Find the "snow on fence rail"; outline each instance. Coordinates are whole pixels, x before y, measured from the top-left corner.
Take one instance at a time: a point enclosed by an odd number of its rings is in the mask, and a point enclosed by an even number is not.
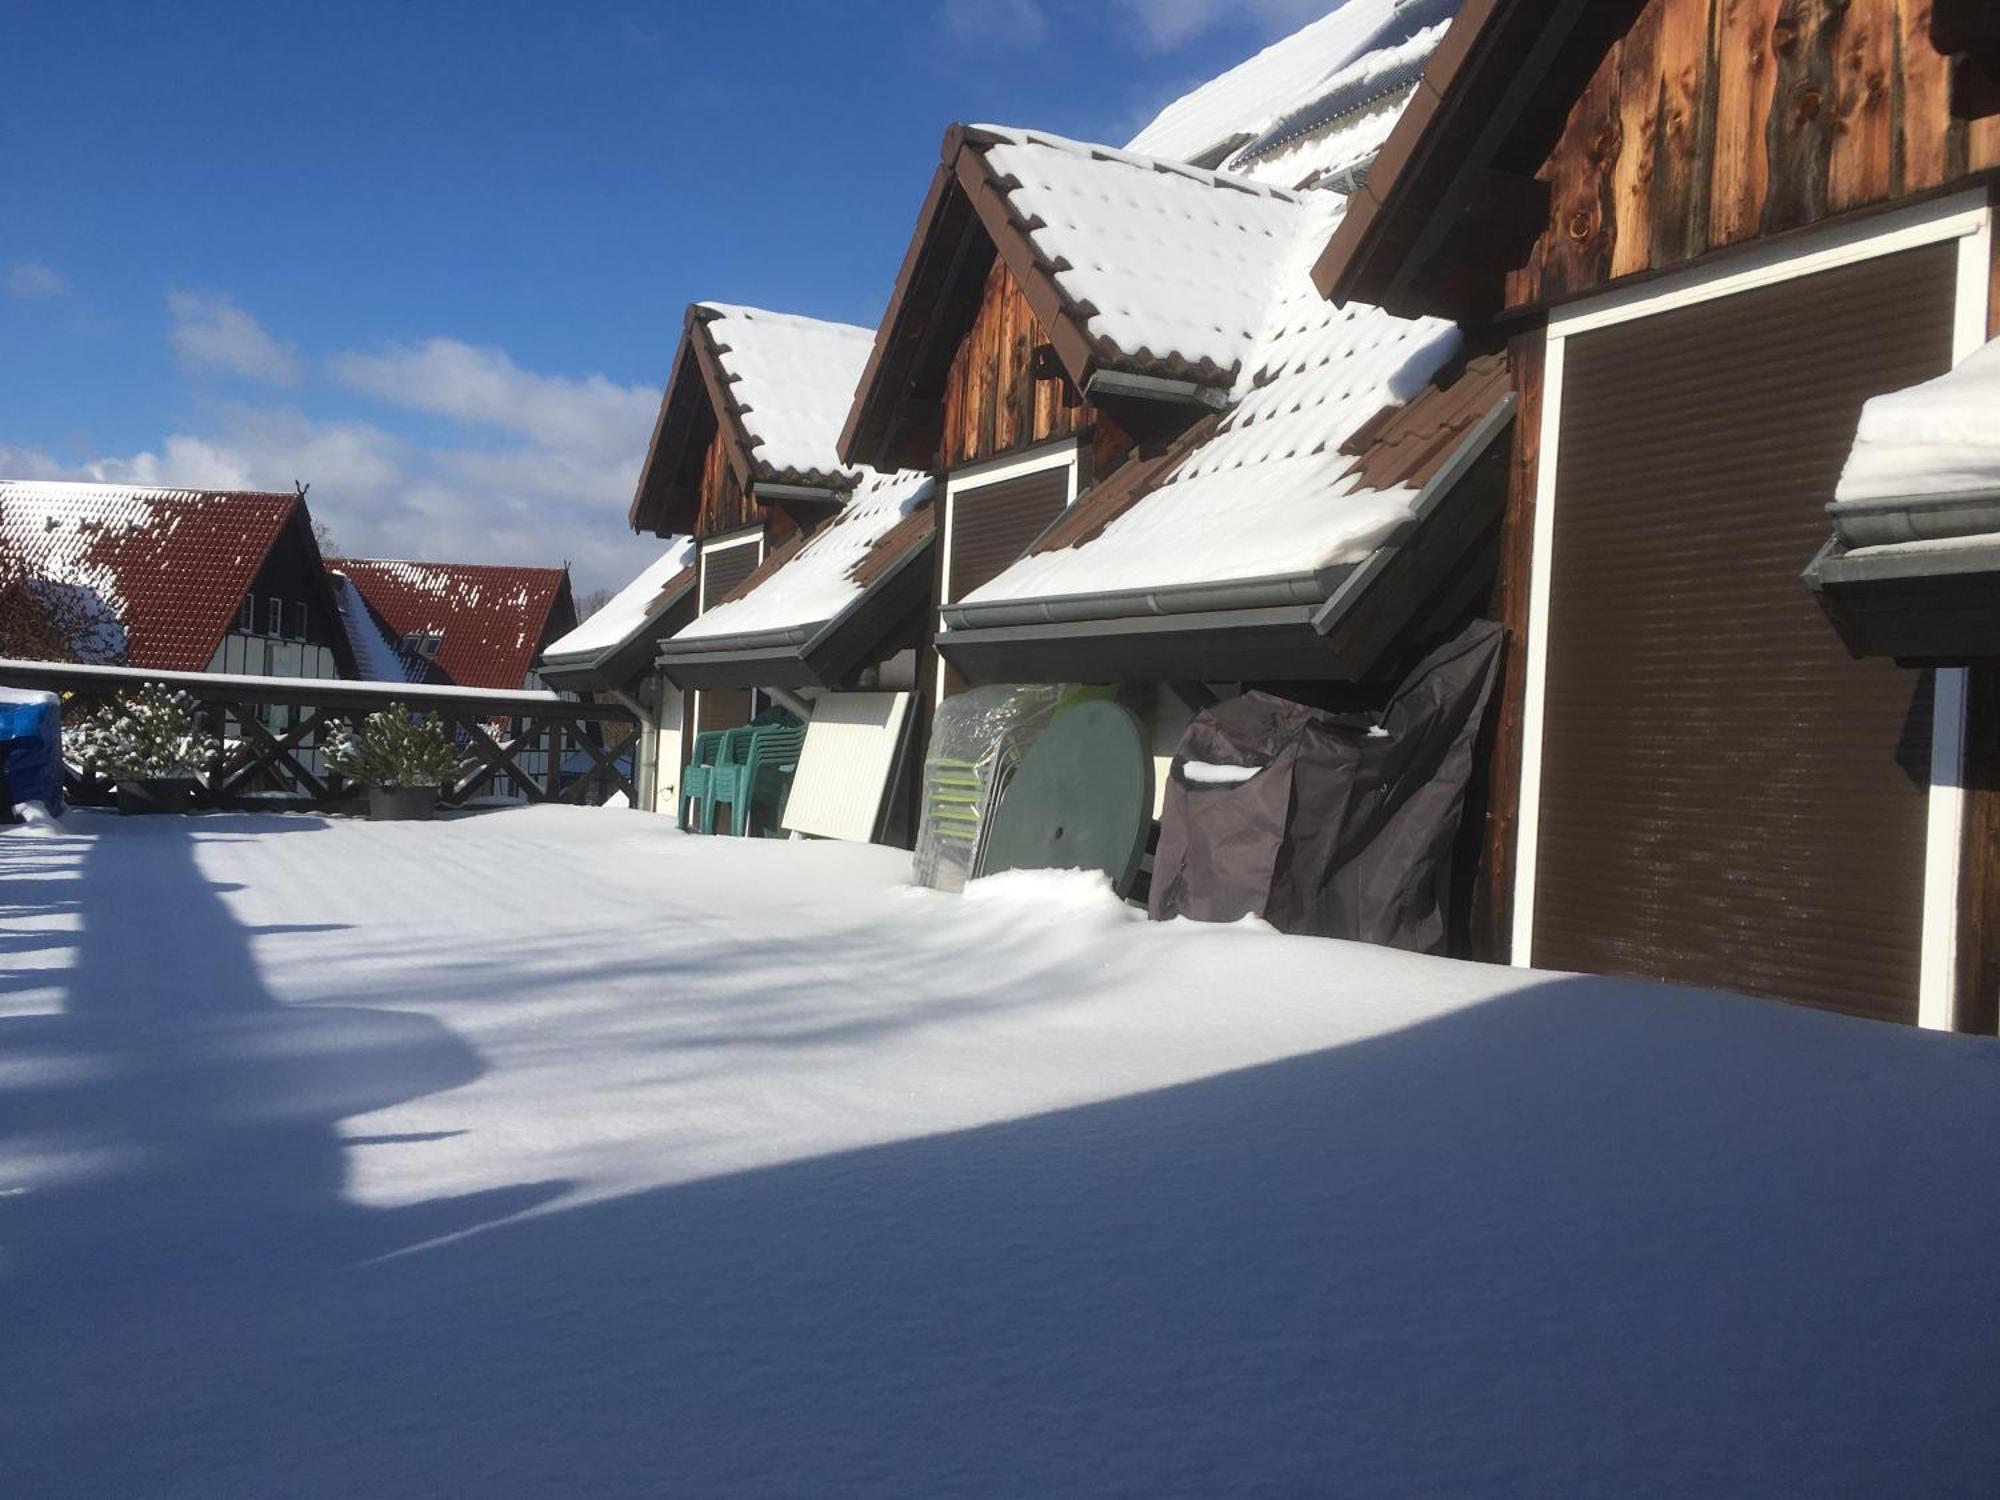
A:
[[[327,807],[347,801],[356,789],[326,768],[317,748],[317,731],[332,718],[353,721],[393,704],[435,714],[466,752],[465,771],[442,791],[442,801],[455,806],[491,795],[534,802],[600,803],[616,792],[634,795],[628,765],[640,737],[636,716],[621,705],[575,701],[546,690],[507,691],[366,681],[173,672],[0,658],[0,685],[52,691],[62,697],[66,724],[144,683],[157,683],[192,697],[219,735],[225,751],[196,797],[199,805],[219,807],[247,804]],[[65,760],[65,795],[83,805],[106,804],[116,796],[113,785]]]

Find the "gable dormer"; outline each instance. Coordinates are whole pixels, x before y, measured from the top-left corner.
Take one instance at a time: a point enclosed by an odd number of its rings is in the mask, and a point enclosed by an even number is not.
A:
[[[773,542],[816,524],[839,507],[860,479],[859,471],[841,463],[835,452],[839,421],[870,346],[867,329],[720,303],[691,304],[629,517],[633,530],[694,535],[699,541],[758,528]]]

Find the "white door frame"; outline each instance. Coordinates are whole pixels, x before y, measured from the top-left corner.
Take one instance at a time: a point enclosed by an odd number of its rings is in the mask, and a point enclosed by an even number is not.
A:
[[[1066,508],[1077,500],[1082,439],[1067,439],[1055,445],[1044,445],[1026,453],[1002,457],[947,473],[944,486],[938,603],[937,634],[947,631],[941,612],[943,604],[950,599],[950,571],[955,497],[959,494],[1057,468],[1067,468]],[[945,699],[946,674],[944,662],[939,658],[933,702],[941,705]]]
[[[1975,191],[1786,243],[1765,246],[1717,265],[1580,302],[1552,314],[1548,323],[1529,598],[1521,780],[1513,893],[1512,964],[1526,968],[1532,958],[1547,681],[1549,603],[1566,341],[1573,336],[1915,248],[1956,241],[1959,251],[1953,362],[1963,361],[1986,341],[1992,266],[1993,216],[1983,191]],[[1965,669],[1939,669],[1935,677],[1931,792],[1928,807],[1919,1025],[1948,1030],[1953,1012],[1964,811]]]

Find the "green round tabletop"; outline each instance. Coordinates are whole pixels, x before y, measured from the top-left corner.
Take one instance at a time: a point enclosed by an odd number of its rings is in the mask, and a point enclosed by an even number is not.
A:
[[[1145,732],[1133,713],[1113,702],[1091,699],[1064,709],[1034,742],[1017,769],[987,828],[982,869],[987,875],[1014,869],[1096,869],[1108,874],[1120,896],[1130,889],[1143,854],[1152,808],[1152,758]]]

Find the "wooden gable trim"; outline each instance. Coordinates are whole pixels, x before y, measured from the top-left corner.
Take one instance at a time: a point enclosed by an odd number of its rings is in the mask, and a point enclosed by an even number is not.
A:
[[[1007,193],[1020,185],[1015,181],[994,176],[983,148],[999,138],[958,125],[947,138],[947,149],[954,149],[954,173],[992,243],[1028,302],[1065,373],[1080,392],[1086,389],[1100,357],[1083,325],[1098,310],[1089,304],[1072,302],[1055,281],[1055,272],[1068,267],[1043,261],[1029,237],[1042,221],[1019,219],[1014,213]]]
[[[1472,321],[1548,307],[1625,277],[1654,275],[1718,251],[1850,215],[1871,214],[1938,195],[2000,172],[2000,120],[1979,119],[1982,110],[2000,111],[2000,22],[1986,0],[1559,0],[1469,0],[1314,270],[1315,284],[1332,299],[1371,301],[1401,314],[1434,313]]]
[[[992,257],[1003,263],[1040,326],[1055,364],[1081,395],[1100,368],[1122,368],[1130,362],[1086,330],[1096,308],[1068,297],[1056,278],[1068,265],[1043,258],[1031,239],[1041,220],[1017,216],[1010,195],[1020,184],[993,171],[986,151],[1004,137],[971,126],[954,125],[946,132],[935,172],[841,438],[841,460],[883,469],[933,467],[944,414],[941,401],[927,388],[949,368],[953,343],[971,324]],[[1136,372],[1213,382],[1234,372],[1131,366]],[[1170,426],[1175,433],[1198,418],[1198,411],[1175,416]]]
[[[628,514],[631,530],[663,535],[693,532],[699,505],[699,474],[708,439],[698,415],[704,394],[692,328],[694,309],[690,306]]]
[[[929,468],[928,455],[908,463],[907,454],[926,448],[921,433],[941,421],[941,402],[936,411],[914,412],[912,387],[919,372],[934,359],[937,306],[966,280],[966,262],[973,249],[970,207],[958,187],[950,159],[936,167],[837,446],[842,462],[889,470],[904,467]],[[914,426],[920,434],[914,443],[905,436]]]
[[[1570,102],[1607,48],[1641,7],[1644,0],[1468,0],[1430,60],[1413,96],[1311,274],[1320,293],[1338,302],[1366,301],[1406,316],[1435,312],[1473,322],[1498,310],[1500,292],[1493,274],[1527,251],[1524,241],[1542,222],[1547,189],[1535,179],[1542,151],[1507,152],[1525,123],[1545,146],[1553,143],[1568,115]],[[1447,241],[1482,251],[1468,266],[1446,260]]]

